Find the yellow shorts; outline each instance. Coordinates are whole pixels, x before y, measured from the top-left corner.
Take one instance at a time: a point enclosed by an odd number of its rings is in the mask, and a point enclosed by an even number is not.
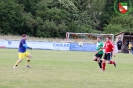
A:
[[[21,53],[19,51],[18,55],[20,60],[21,59],[28,57],[28,55],[31,53],[27,52]]]

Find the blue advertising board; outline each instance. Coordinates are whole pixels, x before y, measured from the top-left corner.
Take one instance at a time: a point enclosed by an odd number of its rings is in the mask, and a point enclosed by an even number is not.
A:
[[[95,52],[96,50],[96,44],[94,44],[84,43],[82,47],[77,44],[79,43],[70,43],[70,47],[69,50],[72,51],[86,51]]]

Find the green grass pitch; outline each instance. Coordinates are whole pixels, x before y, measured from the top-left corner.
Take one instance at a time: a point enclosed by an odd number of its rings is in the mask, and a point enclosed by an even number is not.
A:
[[[29,50],[29,51],[32,55],[33,56],[30,64],[33,68],[27,68],[25,67],[26,59],[23,60],[19,65],[17,69],[12,68],[14,64],[18,58],[17,53],[17,49],[0,49],[0,88],[132,88],[133,82],[133,55],[131,54],[116,54],[116,57],[112,58],[117,62],[117,66],[116,68],[112,65],[107,64],[105,73],[100,70],[96,68],[98,68],[97,62],[92,61],[92,57],[94,56],[94,52],[86,52],[66,51],[61,51],[41,50]]]

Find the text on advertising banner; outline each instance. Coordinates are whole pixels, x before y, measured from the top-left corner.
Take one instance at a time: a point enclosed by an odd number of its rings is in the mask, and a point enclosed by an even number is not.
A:
[[[71,43],[59,43],[55,42],[54,44],[53,42],[53,50],[69,50],[70,44]]]

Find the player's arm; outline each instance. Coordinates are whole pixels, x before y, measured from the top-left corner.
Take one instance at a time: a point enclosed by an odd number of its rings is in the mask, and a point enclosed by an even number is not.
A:
[[[102,50],[105,49],[105,44],[103,48],[103,45],[100,49]]]
[[[100,48],[99,52],[103,50],[104,48],[102,43],[99,47]]]
[[[33,49],[31,47],[27,46],[27,44],[23,44],[24,47],[29,49]]]
[[[30,49],[33,49],[31,47],[27,46],[26,42],[24,41],[22,41],[23,47]]]
[[[106,43],[105,43],[101,49],[105,49],[106,47]]]
[[[104,49],[99,49],[101,50],[96,51],[96,54],[101,51]]]
[[[113,53],[114,58],[116,54],[116,50],[114,45],[113,52]]]
[[[115,58],[116,53],[116,50],[114,45],[112,44],[114,43],[111,43],[113,51],[113,55]]]

